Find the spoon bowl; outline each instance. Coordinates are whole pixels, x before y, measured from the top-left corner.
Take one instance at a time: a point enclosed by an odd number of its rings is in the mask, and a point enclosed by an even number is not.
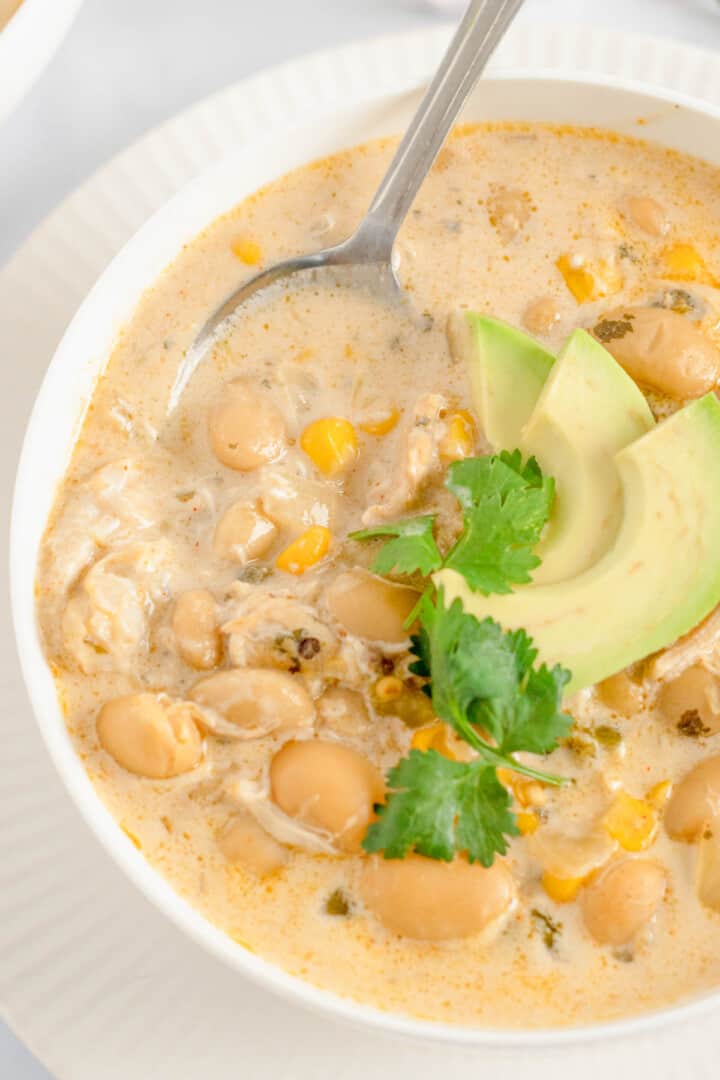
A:
[[[174,412],[189,381],[215,340],[231,324],[236,322],[250,305],[269,299],[279,290],[284,289],[291,278],[295,289],[311,286],[331,288],[350,287],[361,289],[385,304],[410,309],[404,314],[413,320],[418,318],[397,276],[394,260],[373,262],[362,259],[353,247],[354,236],[339,245],[280,262],[252,277],[230,296],[203,326],[179,367],[170,394],[168,412]]]
[[[357,285],[380,297],[386,303],[408,303],[396,273],[393,249],[398,232],[419,190],[461,109],[524,0],[471,0],[455,35],[397,150],[361,224],[352,236],[335,246],[280,262],[262,271],[241,285],[204,324],[180,366],[170,393],[168,411],[174,411],[188,383],[212,342],[228,321],[237,319],[240,309],[267,290],[301,274],[317,275],[328,270],[332,272],[329,284]]]

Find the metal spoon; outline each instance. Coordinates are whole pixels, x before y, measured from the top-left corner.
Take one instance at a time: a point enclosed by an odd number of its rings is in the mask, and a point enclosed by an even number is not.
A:
[[[404,298],[393,264],[393,248],[399,230],[421,186],[463,105],[524,0],[471,0],[464,17],[361,223],[352,236],[336,246],[281,262],[256,275],[234,292],[205,324],[183,359],[170,394],[169,412],[175,408],[183,391],[221,325],[258,292],[303,271],[317,271],[324,267],[343,268],[349,284],[359,284],[377,291],[388,301]],[[334,284],[342,277],[335,269]]]

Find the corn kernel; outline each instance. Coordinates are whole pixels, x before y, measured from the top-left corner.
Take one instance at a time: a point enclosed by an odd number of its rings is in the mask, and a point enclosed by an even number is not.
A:
[[[623,284],[622,276],[610,265],[604,260],[600,260],[591,267],[583,263],[576,263],[574,258],[567,255],[561,255],[556,262],[556,266],[562,275],[568,289],[579,304],[599,299],[611,295],[619,290]]]
[[[658,828],[656,809],[646,801],[637,799],[624,792],[619,792],[604,819],[604,825],[607,832],[625,851],[638,852],[646,849],[654,842]]]
[[[429,698],[419,689],[403,687],[402,692],[396,697],[391,697],[384,700],[375,694],[373,698],[373,707],[380,716],[394,716],[401,720],[407,727],[418,730],[435,721],[434,712]]]
[[[411,748],[426,751],[431,748],[440,733],[442,726],[442,722],[435,722],[414,732],[411,741]]]
[[[516,814],[516,823],[520,834],[524,836],[529,835],[533,835],[537,830],[540,824],[538,816],[531,812],[520,812]]]
[[[327,555],[331,541],[331,535],[330,530],[322,526],[313,526],[308,529],[279,554],[275,565],[280,569],[295,575],[301,575]]]
[[[577,896],[585,880],[585,877],[565,878],[561,878],[546,872],[542,875],[542,884],[545,891],[550,898],[558,903],[565,903],[573,901]]]
[[[321,472],[330,477],[336,476],[350,467],[357,457],[358,445],[356,433],[353,424],[341,417],[327,417],[313,422],[303,431],[300,442],[302,448]]]
[[[233,243],[232,248],[233,253],[245,264],[251,266],[256,266],[260,264],[262,260],[262,250],[259,244],[254,241],[246,239],[241,239]]]
[[[502,785],[509,789],[513,789],[513,785],[516,774],[506,768],[501,766],[496,769],[497,778]]]
[[[665,247],[661,253],[662,269],[665,276],[673,280],[697,282],[717,287],[718,281],[709,270],[702,257],[693,245],[686,243],[676,243]]]
[[[358,424],[359,428],[365,433],[373,436],[380,437],[385,436],[394,429],[398,422],[400,417],[400,413],[398,409],[393,407],[387,415],[376,420],[370,420],[362,422]]]
[[[544,785],[539,781],[525,778],[509,769],[499,767],[496,771],[499,782],[512,792],[522,808],[543,806],[547,800],[547,793]]]
[[[402,693],[405,686],[399,677],[390,675],[383,677],[377,681],[373,689],[374,696],[381,702],[385,702],[397,699]]]
[[[447,725],[440,720],[425,727],[416,730],[412,737],[411,748],[423,751],[431,749],[455,761],[456,756],[448,740],[448,732]]]
[[[452,462],[471,456],[475,450],[476,440],[476,430],[472,416],[464,410],[452,414],[447,420],[447,430],[440,442],[438,448],[441,459],[445,462]]]
[[[672,782],[669,780],[664,780],[656,784],[647,791],[645,798],[650,805],[657,809],[662,809],[668,800],[672,790]]]
[[[528,779],[517,779],[512,786],[517,799],[521,806],[526,807],[534,807],[543,806],[547,800],[547,792],[545,787],[540,781]]]

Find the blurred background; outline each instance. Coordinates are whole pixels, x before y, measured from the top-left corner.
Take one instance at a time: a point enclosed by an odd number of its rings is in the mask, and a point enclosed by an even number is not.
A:
[[[141,134],[203,97],[265,67],[316,50],[375,35],[428,26],[458,15],[464,6],[462,0],[274,0],[270,3],[242,0],[86,0],[77,19],[49,67],[15,112],[0,127],[0,266],[4,263],[44,216],[92,172]],[[720,50],[720,3],[716,0],[527,0],[519,18],[527,25],[585,23],[668,37]],[[0,1021],[0,1080],[48,1080],[49,1074],[33,1059]]]

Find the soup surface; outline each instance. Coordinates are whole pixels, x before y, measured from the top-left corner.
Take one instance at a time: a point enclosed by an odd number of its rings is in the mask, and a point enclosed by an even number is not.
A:
[[[0,29],[2,29],[10,20],[20,6],[23,0],[0,0]]]
[[[348,539],[349,532],[422,512],[434,514],[441,548],[462,528],[457,501],[442,484],[451,462],[491,453],[464,364],[448,347],[447,317],[467,308],[529,330],[552,353],[575,327],[596,327],[616,308],[653,319],[647,355],[618,355],[660,419],[716,382],[719,294],[711,269],[720,259],[720,179],[715,168],[648,144],[593,131],[517,125],[460,128],[445,147],[399,237],[400,272],[414,316],[361,291],[312,282],[258,302],[226,331],[169,412],[169,395],[184,354],[209,312],[258,267],[344,239],[357,224],[394,148],[391,140],[364,145],[293,172],[243,203],[191,242],[144,296],[97,385],[44,541],[37,581],[38,616],[70,733],[99,793],[133,843],[191,904],[243,946],[316,985],[373,1005],[451,1024],[523,1027],[576,1024],[643,1012],[720,984],[720,917],[712,829],[720,791],[714,734],[720,727],[714,616],[685,641],[564,702],[576,725],[549,755],[519,753],[517,760],[576,782],[559,787],[503,770],[520,830],[489,870],[460,856],[449,864],[416,855],[387,861],[360,846],[389,769],[413,747],[462,762],[474,755],[433,713],[403,625],[424,587],[420,576],[370,574],[380,544]],[[653,353],[675,332],[682,339],[663,368]],[[700,762],[710,762],[694,789],[681,781]],[[684,334],[701,365],[682,369]]]

